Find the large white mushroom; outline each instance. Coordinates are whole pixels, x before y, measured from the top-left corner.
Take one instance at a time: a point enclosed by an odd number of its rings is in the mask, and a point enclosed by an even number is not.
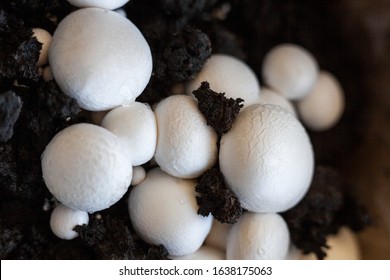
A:
[[[290,100],[297,100],[303,98],[309,91],[316,81],[318,73],[318,63],[312,54],[300,46],[292,44],[281,44],[271,49],[266,55],[263,62],[262,70],[262,74],[265,84],[283,95]]]
[[[193,90],[197,90],[203,81],[207,81],[210,85],[211,89],[216,92],[224,92],[226,97],[235,99],[241,97],[244,101],[244,106],[248,106],[255,103],[260,94],[260,85],[256,75],[248,65],[239,59],[229,55],[221,54],[213,54],[207,61],[201,70],[195,78],[195,79],[189,82],[186,89],[187,94],[191,95]]]
[[[207,125],[206,120],[197,107],[197,102],[194,98],[184,95],[175,95],[162,100],[156,107],[155,111],[158,127],[158,136],[156,152],[154,159],[162,170],[173,176],[183,178],[194,178],[200,175],[208,169],[212,167],[218,158],[217,137],[216,133],[211,127]]]
[[[129,154],[133,165],[137,166],[145,163],[151,159],[155,153],[157,140],[157,127],[155,115],[149,105],[137,102],[130,105],[117,107],[106,114],[102,121],[101,126],[107,129],[117,136],[122,142],[124,148]]]
[[[237,118],[231,130],[222,136],[219,157],[220,168],[228,186],[237,196],[243,208],[253,212],[262,212],[273,213],[282,212],[296,205],[303,197],[309,188],[312,178],[314,167],[314,155],[311,143],[308,135],[301,123],[291,114],[279,106],[256,104],[243,109]]]
[[[131,104],[142,92],[150,79],[152,68],[152,59],[150,49],[144,37],[132,22],[115,12],[97,8],[83,8],[70,14],[62,20],[54,33],[49,51],[49,61],[55,80],[64,93],[76,99],[81,108],[93,111],[102,111],[126,104]]]
[[[151,244],[160,245],[164,245],[170,255],[175,256],[181,256],[191,254],[200,248],[211,228],[213,217],[210,215],[206,217],[197,214],[198,206],[196,200],[195,186],[196,180],[179,179],[169,175],[158,168],[155,168],[148,172],[145,180],[131,191],[128,202],[130,218],[135,231],[145,241]]]
[[[232,228],[228,238],[226,254],[227,259],[246,260],[284,260],[287,254],[290,242],[290,235],[287,224],[279,214],[271,213],[267,214],[246,212]]]
[[[94,125],[86,123],[73,125],[59,132],[51,141],[47,146],[42,156],[42,171],[44,180],[49,190],[61,203],[70,208],[90,212],[98,211],[109,207],[118,201],[126,192],[132,180],[132,168],[131,161],[123,150],[120,140],[113,134],[104,128]]]

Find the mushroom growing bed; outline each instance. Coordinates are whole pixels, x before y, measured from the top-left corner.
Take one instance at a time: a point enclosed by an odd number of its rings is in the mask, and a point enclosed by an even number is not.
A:
[[[333,257],[332,250],[343,247],[340,258],[390,259],[390,187],[389,135],[390,45],[390,3],[384,0],[330,1],[213,0],[209,1],[111,1],[116,7],[90,8],[84,8],[85,1],[10,1],[0,4],[0,204],[0,259],[168,259],[193,258],[268,259]],[[94,1],[94,6],[104,5],[104,1]],[[333,247],[329,251],[325,248],[327,240]],[[349,249],[340,245],[351,244]]]

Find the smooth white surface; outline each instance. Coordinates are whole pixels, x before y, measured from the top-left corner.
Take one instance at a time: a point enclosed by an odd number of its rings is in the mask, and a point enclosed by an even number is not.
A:
[[[216,92],[224,92],[226,97],[235,99],[240,98],[244,99],[244,106],[248,106],[254,103],[257,99],[260,93],[260,84],[253,70],[244,62],[232,56],[221,54],[213,54],[207,61],[194,80],[187,85],[186,91],[188,95],[192,95],[192,91],[198,89],[203,81],[207,81],[210,85],[211,89]]]
[[[309,128],[313,130],[321,131],[329,129],[335,125],[338,122],[342,115],[345,107],[344,94],[341,86],[335,76],[330,73],[325,71],[321,71],[316,82],[310,91],[307,96],[297,102],[297,108],[302,122]]]
[[[50,226],[53,233],[58,237],[62,239],[69,240],[76,238],[78,235],[78,233],[72,229],[78,225],[88,224],[89,218],[88,213],[84,211],[76,210],[69,208],[59,203],[53,211],[52,211],[50,219]]]
[[[152,69],[152,59],[150,49],[142,34],[132,22],[115,12],[97,8],[84,8],[71,13],[61,21],[54,34],[49,52],[49,61],[56,81],[64,93],[76,99],[81,108],[92,111],[102,111],[122,105],[133,103],[142,92],[149,81]]]
[[[237,118],[231,130],[222,136],[219,157],[220,169],[229,188],[237,195],[242,207],[250,211],[272,213],[282,212],[296,205],[304,196],[310,185],[314,167],[314,156],[312,146],[308,135],[301,123],[290,113],[278,106],[256,104],[243,109]]]
[[[154,159],[161,168],[170,175],[182,178],[196,178],[208,169],[212,167],[217,160],[218,153],[217,146],[217,136],[212,127],[208,126],[204,117],[198,109],[196,100],[190,96],[182,95],[175,95],[162,100],[155,109],[155,113],[158,125],[158,136],[156,152]]]
[[[121,106],[114,109],[107,113],[101,123],[101,126],[107,129],[116,135],[122,141],[123,147],[127,149],[131,158],[133,166],[136,166],[144,164],[152,158],[156,150],[157,136],[157,125],[155,116],[149,105],[137,102],[134,102],[133,104],[125,106]]]
[[[280,94],[275,91],[265,87],[261,87],[261,94],[257,102],[255,102],[261,104],[265,105],[268,104],[272,105],[276,105],[280,106],[292,114],[296,117],[297,117],[297,115],[296,111],[292,102]]]
[[[119,139],[113,134],[104,128],[90,124],[83,123],[70,126],[59,132],[50,142],[43,153],[41,162],[43,175],[44,180],[50,192],[63,204],[71,208],[91,212],[98,211],[109,207],[118,201],[126,192],[130,184],[132,177],[132,168],[131,161],[123,152],[123,148]]]
[[[234,224],[228,237],[226,255],[227,259],[244,260],[281,260],[285,258],[288,251],[290,240],[290,234],[286,223],[282,217],[278,214],[266,214],[245,212],[236,224]]]
[[[116,9],[122,6],[128,2],[130,1],[128,0],[67,0],[68,2],[77,7],[93,7],[102,8],[110,10]]]
[[[146,177],[146,173],[145,169],[141,166],[134,166],[133,169],[133,174],[132,178],[131,185],[136,186],[143,182]]]
[[[199,249],[211,228],[213,217],[210,215],[206,217],[197,214],[198,208],[195,190],[196,181],[176,178],[169,175],[157,168],[148,172],[145,180],[131,191],[128,202],[130,218],[135,231],[145,241],[151,244],[160,245],[164,245],[170,255],[175,256],[179,256],[191,254]]]
[[[48,53],[52,38],[51,34],[47,31],[43,29],[39,28],[33,28],[32,31],[33,31],[33,35],[31,36],[36,37],[36,38],[42,45],[37,65],[40,66],[44,65],[48,63]]]
[[[224,260],[225,258],[225,254],[222,250],[208,246],[202,246],[195,252],[191,254],[182,256],[169,256],[174,260]]]
[[[318,72],[318,64],[313,55],[303,48],[297,45],[291,44],[281,44],[271,49],[266,55],[263,62],[262,73],[263,78],[266,85],[282,94],[287,98],[291,100],[297,100],[303,98],[309,91],[314,84],[316,80]]]

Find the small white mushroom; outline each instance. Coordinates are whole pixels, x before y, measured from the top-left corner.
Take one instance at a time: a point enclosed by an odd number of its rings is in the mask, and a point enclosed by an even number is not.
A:
[[[84,8],[71,13],[61,21],[54,34],[49,51],[49,59],[55,80],[64,93],[76,99],[81,108],[92,111],[104,111],[122,105],[131,104],[143,91],[150,79],[152,68],[152,59],[150,49],[144,37],[132,22],[115,12],[97,8]]]
[[[149,105],[137,102],[132,103],[134,104],[118,107],[109,111],[102,121],[101,126],[107,129],[117,136],[122,142],[123,146],[130,154],[132,161],[132,165],[137,166],[143,164],[150,160],[153,156],[156,150],[157,136],[157,125],[155,115]]]
[[[214,219],[212,227],[210,232],[207,237],[204,243],[208,246],[214,247],[224,251],[226,250],[227,238],[230,232],[232,225],[233,224],[223,223],[219,222],[218,220]]]
[[[189,96],[183,95],[175,95],[162,100],[155,109],[155,113],[158,126],[158,136],[155,160],[162,170],[173,176],[181,178],[194,178],[200,175],[215,164],[218,156],[217,141],[217,136],[215,131],[211,127],[207,125],[206,120],[199,110],[195,99]]]
[[[340,119],[344,110],[344,96],[342,88],[337,79],[329,72],[321,71],[317,80],[307,96],[297,102],[297,108],[302,122],[310,129],[318,131],[324,131],[334,126]]]
[[[43,29],[39,28],[34,28],[32,29],[33,33],[33,37],[37,37],[36,38],[42,45],[37,65],[40,66],[44,65],[48,63],[48,53],[52,38],[51,34],[47,31]]]
[[[325,249],[327,256],[323,259],[328,260],[357,260],[361,259],[361,255],[359,243],[356,234],[352,230],[347,227],[341,227],[337,233],[338,234],[327,236],[327,245],[329,245],[329,248]],[[310,260],[314,260],[318,258],[312,253],[310,254],[302,254],[300,259]]]
[[[126,192],[130,184],[132,177],[132,168],[131,161],[123,151],[123,148],[119,139],[113,134],[104,128],[90,124],[84,124],[73,125],[59,132],[51,141],[47,146],[42,156],[42,171],[44,180],[49,190],[61,203],[70,208],[90,212],[98,211],[109,207],[118,201]]]
[[[296,205],[303,197],[309,188],[313,174],[314,166],[314,156],[312,146],[308,135],[301,123],[291,114],[279,106],[255,104],[243,109],[237,118],[231,130],[222,136],[219,157],[220,168],[228,186],[237,196],[243,208],[253,212],[260,212],[275,213],[284,211]]]
[[[242,61],[232,56],[221,54],[213,54],[207,61],[200,72],[193,81],[189,82],[186,90],[187,94],[191,95],[193,90],[197,90],[203,81],[209,82],[211,90],[218,92],[224,92],[226,97],[235,99],[240,98],[244,99],[244,106],[248,106],[255,103],[260,93],[260,86],[257,77],[251,68]]]
[[[225,258],[225,254],[222,250],[208,246],[202,246],[196,251],[194,253],[182,256],[170,256],[171,259],[176,260],[224,260]]]
[[[131,185],[136,186],[142,183],[146,177],[146,173],[145,169],[141,166],[134,166],[133,169],[133,174],[132,178]]]
[[[266,55],[263,62],[262,71],[263,78],[266,85],[280,93],[290,100],[297,100],[303,98],[309,91],[316,81],[318,73],[318,65],[313,55],[303,48],[297,45],[291,44],[281,44],[271,49]]]
[[[79,234],[73,230],[75,226],[79,225],[88,224],[89,220],[88,213],[84,211],[76,210],[69,208],[61,204],[60,204],[52,211],[50,219],[50,226],[53,233],[58,237],[62,239],[70,240],[76,238]]]
[[[195,189],[196,181],[176,178],[169,175],[157,168],[148,172],[145,180],[139,185],[131,190],[128,203],[130,218],[135,231],[143,240],[151,244],[159,245],[162,244],[167,249],[169,254],[173,256],[181,256],[191,254],[198,250],[203,243],[210,230],[213,219],[211,215],[205,217],[197,214],[198,206],[196,200],[196,196]]]
[[[254,213],[246,212],[232,228],[228,238],[226,255],[227,259],[242,260],[284,260],[287,254],[290,242],[290,234],[286,223],[282,217],[278,214],[272,213],[265,214],[259,213]]]
[[[77,7],[93,7],[102,8],[110,10],[116,9],[122,6],[128,2],[130,1],[128,0],[67,0],[69,3]]]
[[[297,117],[297,115],[296,111],[292,102],[287,99],[282,95],[268,88],[262,87],[261,90],[261,94],[257,102],[255,103],[263,104],[267,104],[276,105],[280,106],[285,109],[296,117]]]

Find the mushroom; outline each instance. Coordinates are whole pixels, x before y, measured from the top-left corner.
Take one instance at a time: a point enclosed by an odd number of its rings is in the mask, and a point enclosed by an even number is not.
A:
[[[236,194],[243,208],[253,212],[260,212],[275,213],[285,211],[296,205],[303,197],[309,188],[313,174],[314,166],[314,156],[312,146],[308,135],[301,123],[291,114],[279,106],[254,104],[243,109],[237,118],[231,130],[222,136],[219,157],[219,162],[221,171],[229,188]]]
[[[137,166],[145,163],[151,159],[155,153],[157,140],[157,125],[155,116],[149,105],[137,102],[127,106],[121,106],[111,110],[102,120],[101,126],[107,129],[117,136],[122,142],[123,147],[129,152],[133,165]]]
[[[297,114],[295,109],[294,106],[291,101],[286,98],[282,95],[271,89],[262,86],[261,90],[261,94],[257,102],[255,103],[263,104],[267,104],[276,105],[280,106],[292,114],[297,118]]]
[[[37,64],[38,66],[42,66],[48,63],[48,53],[52,38],[51,34],[47,31],[43,29],[39,28],[34,28],[32,29],[33,33],[33,37],[36,37],[37,41],[41,43],[42,44],[39,57]]]
[[[130,219],[134,229],[139,236],[145,241],[151,244],[158,245],[164,245],[170,256],[181,256],[191,254],[198,250],[204,241],[211,228],[213,217],[210,215],[206,217],[197,214],[198,207],[196,201],[196,196],[195,189],[196,181],[176,178],[167,174],[157,167],[148,172],[145,180],[139,185],[131,190],[128,202]]]
[[[133,174],[131,184],[132,186],[136,186],[142,183],[146,177],[146,173],[145,169],[141,166],[134,166],[133,169]]]
[[[265,56],[262,67],[262,74],[265,84],[283,95],[288,99],[293,100],[297,100],[303,98],[309,91],[316,81],[318,73],[318,64],[313,55],[303,48],[297,45],[291,44],[281,44],[271,49]]]
[[[42,168],[43,178],[49,190],[61,203],[70,208],[90,212],[106,209],[118,201],[126,192],[131,183],[132,175],[132,168],[131,161],[123,151],[122,143],[114,134],[103,128],[92,124],[80,123],[68,127],[58,133],[49,143],[43,153],[41,162]]]
[[[207,125],[206,120],[197,107],[197,102],[194,98],[184,95],[175,95],[162,100],[157,106],[155,111],[158,127],[158,136],[156,152],[154,158],[162,170],[173,176],[181,178],[193,178],[197,177],[214,165],[218,157],[217,138],[217,134],[211,127]]]
[[[104,0],[67,0],[69,3],[77,7],[93,7],[102,8],[110,10],[113,10],[118,8],[121,7],[126,4],[130,0],[108,0],[110,1]]]
[[[297,108],[302,122],[310,129],[318,131],[323,131],[331,128],[338,122],[342,115],[344,110],[344,96],[342,88],[335,76],[330,73],[325,71],[321,71],[316,82],[310,91],[307,96],[297,102]]]
[[[273,213],[256,213],[246,212],[235,225],[234,223],[228,238],[226,253],[227,259],[242,260],[280,260],[285,259],[289,248],[290,240],[290,234],[287,224],[279,214]]]
[[[198,89],[202,82],[206,81],[210,84],[210,88],[214,91],[224,93],[226,97],[235,99],[240,98],[244,100],[244,106],[248,106],[255,103],[260,94],[260,85],[256,75],[250,67],[242,61],[235,57],[223,54],[213,54],[207,61],[201,70],[195,78],[195,79],[189,82],[186,89],[187,94],[191,95],[193,90]]]
[[[69,208],[59,203],[53,211],[52,211],[50,219],[50,227],[53,233],[58,237],[62,239],[69,240],[76,238],[79,234],[73,230],[75,226],[79,225],[88,224],[89,220],[88,213],[84,211],[76,210]]]
[[[214,219],[212,227],[205,241],[205,245],[217,248],[224,251],[226,250],[227,240],[229,234],[232,227],[232,224],[224,223],[219,222],[218,220]]]
[[[152,59],[150,49],[144,37],[132,22],[115,12],[97,8],[84,8],[71,13],[61,21],[54,34],[49,51],[49,59],[54,78],[64,93],[76,99],[81,108],[92,111],[104,111],[122,105],[133,103],[142,92],[149,81],[152,69]]]

